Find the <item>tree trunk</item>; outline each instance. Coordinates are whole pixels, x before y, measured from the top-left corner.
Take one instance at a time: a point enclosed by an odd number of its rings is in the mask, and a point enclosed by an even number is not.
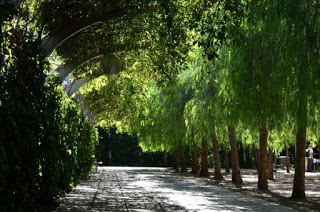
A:
[[[228,127],[228,131],[231,148],[231,155],[232,173],[232,182],[236,184],[241,183],[242,183],[242,180],[239,165],[238,155],[237,148],[237,144],[235,131],[234,127],[229,125]]]
[[[226,147],[225,152],[225,165],[226,173],[230,173],[229,162],[229,152]]]
[[[292,198],[306,198],[305,191],[305,154],[306,134],[306,129],[305,127],[303,128],[298,128],[296,136],[296,147],[295,168],[295,172],[293,185],[293,189]]]
[[[293,186],[292,198],[306,199],[305,190],[305,149],[307,128],[308,116],[308,96],[310,93],[310,85],[309,81],[311,76],[310,77],[309,58],[308,51],[310,47],[310,43],[306,41],[305,49],[301,51],[300,66],[297,70],[297,88],[296,94],[298,106],[296,117],[297,132],[296,133],[296,142],[295,165],[295,170]],[[313,33],[311,27],[307,26],[306,31],[307,36]]]
[[[271,147],[269,147],[268,158],[268,179],[270,180],[274,180],[273,171],[273,148]]]
[[[179,157],[178,150],[176,150],[175,149],[174,154],[173,169],[177,171],[179,170]]]
[[[214,180],[222,180],[223,178],[222,174],[221,173],[221,165],[219,151],[218,143],[215,131],[215,128],[212,136],[213,152],[215,154],[213,154],[215,170],[214,176]]]
[[[258,175],[258,189],[261,190],[268,190],[268,185],[267,158],[267,130],[266,123],[261,123],[259,131],[260,143],[260,156],[259,170],[260,170]]]
[[[286,167],[287,173],[290,173],[290,165],[289,156],[289,152],[287,144],[285,145],[286,157]]]
[[[209,176],[208,167],[208,143],[206,139],[204,137],[202,140],[202,150],[201,165],[200,176],[203,177],[207,177]]]
[[[260,156],[259,151],[254,143],[253,142],[252,147],[254,156],[256,168],[259,173],[259,160]]]
[[[192,169],[190,173],[193,174],[197,174],[199,169],[198,155],[197,150],[197,146],[195,145],[193,146],[192,157]]]
[[[184,148],[181,148],[180,154],[181,162],[180,160],[181,164],[181,172],[187,172],[187,166],[185,156]]]

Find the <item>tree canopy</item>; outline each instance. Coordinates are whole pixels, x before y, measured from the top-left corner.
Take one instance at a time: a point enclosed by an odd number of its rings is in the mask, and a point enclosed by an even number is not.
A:
[[[306,141],[314,145],[319,144],[319,106],[320,60],[319,51],[320,33],[319,0],[248,1],[244,0],[197,0],[193,1],[119,0],[41,0],[37,1],[25,0],[16,5],[11,1],[2,1],[0,14],[1,32],[0,40],[1,90],[0,95],[2,142],[0,148],[1,181],[8,181],[12,175],[16,175],[30,187],[16,187],[11,183],[9,201],[36,202],[46,184],[58,185],[56,190],[52,186],[45,195],[49,199],[56,199],[73,184],[88,173],[97,136],[95,128],[89,124],[88,117],[94,125],[106,128],[116,127],[118,131],[137,135],[141,147],[146,151],[173,151],[190,147],[200,148],[203,141],[216,137],[222,149],[230,149],[225,140],[234,138],[232,145],[236,147],[235,133],[243,146],[251,147],[252,143],[260,149],[260,158],[265,168],[267,146],[273,147],[273,151],[278,154],[286,147],[296,144],[295,166],[296,170],[292,197],[305,198],[304,177],[304,154]],[[71,91],[72,86],[79,87],[70,98],[61,91]],[[34,153],[29,156],[20,150],[15,150],[14,146],[20,146]],[[53,173],[57,177],[47,180],[43,177]],[[259,177],[264,178],[266,173],[259,169]],[[17,167],[10,169],[15,160],[19,162]],[[23,191],[20,196],[15,196],[15,191]],[[13,156],[8,156],[7,151],[14,152]],[[62,82],[69,85],[63,89]],[[29,161],[25,167],[22,161]],[[65,170],[75,165],[69,172]]]

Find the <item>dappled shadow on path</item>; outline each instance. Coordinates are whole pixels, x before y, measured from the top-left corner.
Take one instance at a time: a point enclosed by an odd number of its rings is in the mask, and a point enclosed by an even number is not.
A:
[[[290,197],[292,193],[294,173],[287,174],[286,172],[280,170],[274,174],[275,180],[269,180],[269,191],[262,191],[258,190],[257,185],[258,178],[256,170],[246,170],[240,170],[243,178],[243,183],[242,188],[238,188],[232,184],[231,179],[231,174],[223,172],[224,180],[218,183],[214,182],[213,177],[207,182],[215,185],[248,195],[269,201],[273,202],[303,211],[320,211],[320,173],[306,173],[306,192],[307,198],[306,200],[292,199]]]
[[[137,186],[131,184],[136,181],[135,174],[137,170],[134,169],[129,175],[126,171],[117,169],[107,169],[99,168],[98,173],[93,173],[89,180],[85,181],[75,188],[64,198],[61,205],[55,211],[186,211],[186,209],[178,205],[172,204],[166,201],[166,198],[159,198],[152,194],[152,192],[148,192]]]
[[[279,206],[273,203],[267,202],[261,200],[220,188],[216,186],[212,185],[212,181],[206,180],[202,178],[194,178],[184,174],[173,174],[169,172],[156,173],[148,172],[148,174],[138,174],[140,179],[134,182],[134,183],[158,196],[165,196],[167,202],[171,202],[185,207],[189,211],[292,211],[288,208]]]
[[[194,177],[192,175],[175,173],[166,168],[140,168],[118,167],[100,167],[97,173],[93,173],[88,181],[83,182],[64,198],[62,204],[55,211],[282,211],[293,211],[289,208],[255,198],[235,192],[216,186],[214,181],[209,178],[206,179]]]

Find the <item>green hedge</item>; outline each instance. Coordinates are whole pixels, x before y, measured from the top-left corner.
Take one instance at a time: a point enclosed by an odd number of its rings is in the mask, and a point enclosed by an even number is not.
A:
[[[100,128],[98,129],[99,133],[99,142],[97,146],[95,155],[97,160],[103,163],[103,165],[110,166],[137,166],[160,167],[172,167],[173,156],[171,153],[163,152],[143,152],[141,148],[138,143],[138,139],[136,135],[129,135],[125,133],[119,134],[118,135],[117,130],[114,126],[114,128],[107,128],[109,129]]]
[[[14,28],[7,24],[1,24],[0,55],[0,173],[0,211],[40,211],[54,207],[60,195],[67,191],[81,180],[87,177],[92,165],[95,146],[98,140],[97,130],[85,119],[78,104],[68,97],[62,90],[60,80],[45,74],[48,66],[43,57],[39,39],[35,39],[26,29]]]

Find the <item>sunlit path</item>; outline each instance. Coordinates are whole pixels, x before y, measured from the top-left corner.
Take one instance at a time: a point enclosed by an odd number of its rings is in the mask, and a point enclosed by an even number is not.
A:
[[[97,172],[91,175],[90,179],[84,182],[78,186],[63,199],[63,202],[56,211],[280,211],[282,212],[295,210],[280,205],[244,195],[237,192],[233,192],[213,185],[209,185],[199,178],[191,178],[172,173],[164,168],[141,168],[119,167],[100,167]]]

